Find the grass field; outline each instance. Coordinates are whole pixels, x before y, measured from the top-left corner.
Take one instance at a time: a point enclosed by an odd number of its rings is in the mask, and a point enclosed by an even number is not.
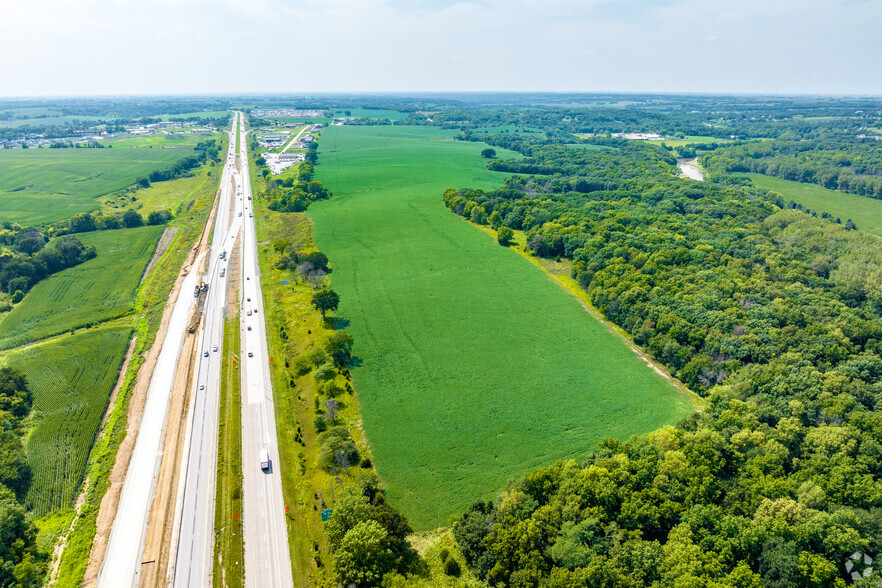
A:
[[[6,362],[26,374],[33,396],[34,408],[39,412],[35,426],[27,437],[26,453],[33,472],[33,480],[25,501],[26,506],[40,516],[52,510],[71,507],[82,480],[87,458],[122,362],[132,330],[126,326],[88,330],[80,334],[10,352]]]
[[[174,129],[166,133],[159,131],[153,134],[145,135],[122,135],[103,141],[106,144],[112,144],[114,149],[121,148],[138,148],[142,147],[163,148],[169,148],[190,147],[194,146],[199,142],[217,135],[176,132],[177,130]]]
[[[170,120],[189,119],[195,117],[202,119],[211,119],[227,117],[230,115],[230,111],[222,110],[224,111],[200,111],[185,113],[168,115],[162,116],[163,120]]]
[[[516,134],[539,135],[544,135],[542,130],[533,128],[513,125],[508,125],[506,126],[496,126],[476,128],[472,130],[472,134]]]
[[[377,470],[388,486],[388,496],[418,530],[439,526],[478,498],[489,498],[511,478],[559,458],[583,458],[605,436],[624,438],[668,424],[691,412],[687,398],[639,360],[624,342],[592,318],[575,299],[534,266],[444,209],[440,194],[448,186],[493,188],[505,177],[487,170],[479,152],[485,145],[447,140],[453,133],[426,127],[331,127],[322,137],[317,175],[337,197],[310,207],[316,245],[330,257],[333,267],[331,286],[342,296],[338,315],[349,322],[360,364],[352,372]],[[502,157],[516,155],[499,150]]]
[[[211,169],[205,166],[195,169],[192,176],[179,178],[172,180],[154,183],[148,188],[142,188],[132,192],[126,190],[99,197],[98,201],[102,212],[123,214],[127,209],[135,209],[146,218],[150,212],[157,210],[171,210],[175,215],[179,212],[178,207],[183,203],[191,200],[195,192],[201,190],[207,180],[212,179],[207,176]]]
[[[244,585],[244,545],[242,513],[243,501],[241,450],[241,381],[239,368],[233,356],[240,348],[240,324],[238,315],[226,321],[224,332],[222,375],[219,411],[219,430],[215,519],[214,526],[216,535],[213,577],[213,585],[228,588],[237,588]]]
[[[192,153],[191,149],[114,149],[30,149],[0,150],[0,222],[9,221],[25,224],[50,222],[67,218],[77,213],[98,209],[96,197],[132,184],[136,178],[157,169],[166,168]]]
[[[672,139],[652,140],[647,142],[660,144],[663,143],[670,147],[680,147],[688,144],[701,143],[725,143],[730,142],[730,140],[713,137],[701,136],[687,136],[683,139]]]
[[[367,109],[351,108],[353,109],[337,110],[333,111],[335,117],[344,117],[365,118],[378,119],[403,120],[408,118],[410,113],[384,109]],[[345,110],[349,110],[349,115],[345,114]]]
[[[840,218],[843,223],[849,218],[853,220],[859,229],[882,237],[882,201],[875,199],[848,193],[832,190],[813,184],[791,181],[761,174],[749,173],[737,173],[732,175],[750,178],[756,187],[781,193],[786,200],[792,200],[820,213],[825,212]]]
[[[38,283],[12,311],[0,323],[0,349],[11,348],[93,322],[106,320],[126,314],[133,308],[133,296],[145,268],[153,253],[163,227],[142,227],[78,234],[82,242],[96,247],[98,254],[96,258],[57,273]]]

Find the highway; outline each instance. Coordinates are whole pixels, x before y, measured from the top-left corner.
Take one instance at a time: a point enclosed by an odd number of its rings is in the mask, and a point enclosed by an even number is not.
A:
[[[241,148],[242,176],[246,207],[242,242],[243,252],[243,304],[240,321],[242,347],[241,351],[242,419],[243,518],[245,547],[245,574],[246,586],[263,588],[270,587],[291,587],[293,582],[280,475],[273,400],[259,270],[255,226],[251,208],[251,191],[244,127],[240,119],[242,137]],[[265,470],[260,467],[260,449],[267,449],[271,465]]]
[[[218,448],[219,395],[221,383],[221,369],[223,353],[223,338],[228,276],[225,270],[236,239],[241,229],[244,205],[228,182],[223,189],[230,192],[224,194],[217,212],[207,277],[209,289],[204,311],[204,319],[190,414],[188,444],[181,464],[183,495],[176,510],[180,523],[177,536],[177,549],[174,561],[174,587],[210,586],[214,551],[214,517]],[[225,170],[230,169],[235,186],[242,185],[235,168],[235,133],[231,133],[231,149]],[[229,220],[230,197],[234,204],[234,216]]]
[[[113,588],[137,586],[139,577],[148,519],[162,457],[162,445],[164,430],[178,362],[195,299],[193,292],[200,283],[202,264],[197,260],[183,280],[151,379],[137,438],[127,472],[97,584],[101,587]],[[229,198],[233,197],[229,188],[232,166],[225,165],[220,184],[221,191],[216,214],[217,220],[212,251],[218,251],[227,235],[217,229],[226,224],[226,215],[229,208]],[[218,265],[213,254],[209,264],[209,301],[223,295],[223,288],[218,288],[217,271]],[[220,355],[216,353],[204,367],[219,374]],[[232,134],[228,162],[235,157],[235,135]],[[217,444],[217,417],[215,408],[214,427],[214,443]],[[208,375],[203,376],[203,365],[200,366],[200,382],[208,382]],[[213,540],[213,509],[208,532]],[[212,338],[217,334],[207,328],[205,336]],[[215,407],[217,403],[215,386]]]

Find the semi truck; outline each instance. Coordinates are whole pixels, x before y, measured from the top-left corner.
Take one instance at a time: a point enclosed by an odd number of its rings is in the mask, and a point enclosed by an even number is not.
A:
[[[270,461],[267,448],[261,448],[259,453],[260,465],[261,469],[265,471],[270,469]]]

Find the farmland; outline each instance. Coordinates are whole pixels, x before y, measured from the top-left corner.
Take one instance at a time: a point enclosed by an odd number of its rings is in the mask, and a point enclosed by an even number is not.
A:
[[[840,217],[843,223],[850,217],[860,229],[882,237],[882,201],[864,196],[832,190],[817,185],[787,180],[756,173],[736,173],[737,176],[749,178],[757,187],[778,192],[787,200],[792,200],[820,213],[826,212],[836,217]]]
[[[131,185],[137,178],[154,170],[168,167],[193,153],[192,149],[115,149],[30,149],[0,150],[0,222],[11,221],[27,224],[36,224],[61,220],[80,212],[86,212],[98,209],[95,197]]]
[[[322,134],[317,176],[337,197],[308,209],[315,223],[315,243],[334,263],[331,285],[342,296],[339,313],[356,342],[354,352],[360,362],[353,375],[375,464],[388,487],[388,496],[418,530],[440,525],[479,497],[489,497],[522,472],[563,457],[585,457],[604,436],[624,438],[669,424],[691,411],[687,399],[632,354],[628,346],[593,318],[543,272],[444,209],[440,194],[447,186],[491,188],[500,184],[504,175],[488,171],[480,154],[483,144],[451,141],[452,133],[426,127],[332,127]],[[517,155],[500,149],[499,158]]]
[[[121,316],[130,311],[133,305],[133,295],[146,265],[153,253],[162,227],[142,227],[133,229],[114,230],[79,234],[78,238],[85,244],[95,246],[98,253],[97,257],[82,264],[59,272],[38,283],[26,296],[0,323],[0,349],[7,349],[91,323]]]
[[[34,398],[34,407],[38,412],[34,426],[26,440],[26,453],[33,472],[33,479],[24,503],[39,516],[52,510],[70,507],[79,487],[92,443],[105,409],[131,334],[129,327],[112,327],[90,330],[76,335],[10,352],[6,360],[7,364],[20,370],[26,375]]]
[[[103,213],[123,214],[127,209],[133,209],[146,217],[150,212],[158,210],[169,210],[178,215],[177,207],[190,199],[198,192],[212,179],[208,175],[211,170],[205,166],[193,171],[192,175],[179,178],[169,181],[157,182],[146,188],[141,188],[133,193],[115,193],[97,198]]]

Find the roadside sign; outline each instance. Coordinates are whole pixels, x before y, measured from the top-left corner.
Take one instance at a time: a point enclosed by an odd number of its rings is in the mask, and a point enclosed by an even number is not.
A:
[[[281,282],[282,285],[286,285],[290,282],[288,280],[284,280],[282,281]]]
[[[322,522],[326,522],[331,517],[332,513],[332,509],[326,509],[321,512],[321,520]]]
[[[265,220],[268,220],[269,218],[269,216],[267,215],[264,216]]]

